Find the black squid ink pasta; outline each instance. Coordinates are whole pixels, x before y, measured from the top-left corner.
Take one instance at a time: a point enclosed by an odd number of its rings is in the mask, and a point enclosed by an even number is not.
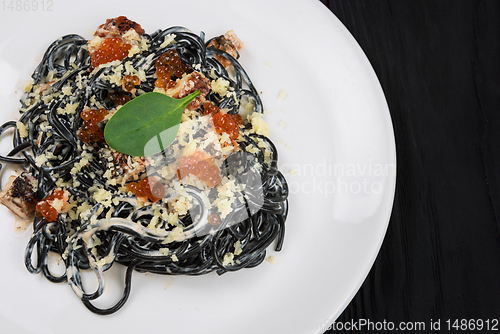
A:
[[[0,202],[22,217],[33,220],[33,233],[26,248],[25,265],[30,273],[43,274],[51,283],[67,282],[89,310],[102,315],[114,313],[124,305],[130,295],[132,271],[169,275],[201,275],[213,272],[220,274],[258,266],[266,257],[266,248],[274,243],[275,250],[280,251],[283,245],[288,207],[288,184],[277,166],[278,151],[268,136],[268,127],[262,117],[262,102],[248,75],[237,60],[242,43],[232,31],[208,40],[182,27],[173,27],[148,34],[138,24],[123,17],[117,17],[98,27],[92,41],[75,34],[59,37],[48,48],[26,87],[21,103],[19,120],[7,122],[0,127],[0,135],[14,129],[12,151],[0,158],[1,164],[17,164],[24,170],[20,175],[12,176],[0,195]],[[102,135],[107,122],[124,104],[138,96],[155,91],[177,98],[181,98],[198,89],[201,94],[186,107],[176,140],[159,154],[143,157],[128,156],[109,147]],[[104,292],[104,274],[115,262],[126,267],[124,294],[114,306],[103,310],[92,303]],[[95,291],[84,291],[81,273],[86,270],[94,271],[99,285]],[[65,265],[65,273],[57,276],[49,268],[49,253],[58,254]]]

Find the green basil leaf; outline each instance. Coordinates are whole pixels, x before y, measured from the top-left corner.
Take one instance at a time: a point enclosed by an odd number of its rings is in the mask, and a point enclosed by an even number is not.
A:
[[[150,156],[160,152],[169,146],[176,138],[184,109],[200,92],[196,91],[181,99],[176,99],[157,92],[151,92],[138,96],[125,104],[110,118],[105,127],[104,132],[105,141],[111,148],[122,153],[133,156]]]

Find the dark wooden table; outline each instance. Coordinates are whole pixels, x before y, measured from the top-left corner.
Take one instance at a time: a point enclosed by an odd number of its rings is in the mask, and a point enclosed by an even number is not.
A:
[[[361,288],[335,324],[340,330],[330,329],[327,333],[389,332],[391,322],[397,330],[400,324],[415,328],[404,332],[425,333],[440,324],[440,330],[473,333],[482,325],[482,332],[500,332],[500,154],[500,1],[418,0],[321,0],[342,21],[360,45],[374,68],[384,90],[393,122],[397,152],[397,181],[394,207],[385,239],[374,265]]]

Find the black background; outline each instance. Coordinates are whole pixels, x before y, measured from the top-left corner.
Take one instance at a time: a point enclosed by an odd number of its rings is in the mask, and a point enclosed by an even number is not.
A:
[[[500,186],[499,182],[500,150],[500,1],[414,0],[321,0],[347,28],[363,49],[378,76],[386,97],[394,126],[397,154],[397,180],[394,206],[387,233],[375,263],[361,288],[336,322],[345,323],[364,319],[374,322],[393,322],[397,327],[401,322],[426,322],[426,332],[430,332],[429,322],[441,319],[441,331],[447,331],[447,320],[500,319]],[[346,332],[331,329],[325,333]],[[463,329],[462,333],[479,332]]]

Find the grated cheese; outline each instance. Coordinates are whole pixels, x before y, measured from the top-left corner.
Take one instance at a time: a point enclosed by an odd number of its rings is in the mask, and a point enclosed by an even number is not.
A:
[[[72,104],[66,104],[65,108],[59,108],[57,109],[57,113],[63,115],[67,114],[70,115],[74,115],[79,104],[77,101],[76,103]]]
[[[235,250],[234,251],[234,255],[240,255],[242,252],[241,242],[239,240],[235,242],[233,246],[234,246]]]
[[[269,136],[270,131],[269,126],[265,120],[263,119],[261,114],[257,113],[254,112],[254,113],[250,115],[250,120],[252,125],[252,129],[255,133],[266,136]]]
[[[31,91],[33,87],[33,83],[32,81],[28,81],[24,83],[22,89],[23,87],[23,91],[28,93],[31,92]]]
[[[230,252],[229,252],[224,255],[224,256],[222,264],[225,266],[232,265],[234,265],[234,254]]]
[[[175,39],[176,35],[174,34],[170,34],[166,36],[165,35],[164,41],[160,46],[160,48],[164,48],[171,44],[172,44],[176,42]]]
[[[283,90],[279,92],[278,98],[279,100],[283,100],[285,99],[287,95],[286,91]]]
[[[183,228],[179,226],[176,226],[171,230],[169,234],[165,239],[165,243],[170,243],[176,241],[181,241],[183,238]]]
[[[112,203],[111,199],[112,197],[112,193],[102,188],[101,188],[93,194],[93,198],[97,203],[101,203],[102,204],[106,207],[111,207]]]
[[[70,86],[66,85],[64,86],[63,86],[61,90],[63,93],[63,94],[68,96],[72,94],[72,90]]]
[[[211,83],[211,87],[212,91],[216,93],[220,96],[222,97],[226,96],[227,93],[230,85],[230,82],[221,77],[220,77],[216,80],[212,80]]]
[[[23,122],[17,121],[16,124],[18,130],[21,137],[21,138],[25,138],[29,135],[26,127]]]
[[[273,264],[277,263],[277,259],[273,256],[268,256],[270,257],[266,258],[267,261]]]
[[[39,156],[35,158],[35,162],[38,167],[40,167],[46,163],[47,159],[45,155],[43,154],[39,155]]]

